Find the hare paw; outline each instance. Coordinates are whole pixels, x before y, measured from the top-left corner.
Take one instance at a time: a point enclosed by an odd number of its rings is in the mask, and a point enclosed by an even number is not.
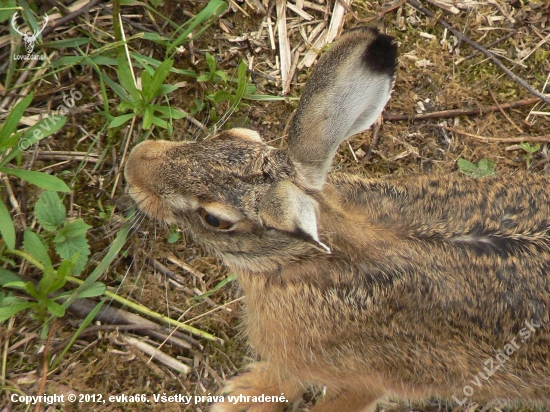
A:
[[[263,362],[257,362],[248,366],[246,372],[228,381],[220,393],[223,398],[223,402],[218,402],[212,405],[211,412],[281,412],[291,407],[300,400],[304,389],[297,383],[287,379],[283,379],[278,376],[270,369],[268,364]]]

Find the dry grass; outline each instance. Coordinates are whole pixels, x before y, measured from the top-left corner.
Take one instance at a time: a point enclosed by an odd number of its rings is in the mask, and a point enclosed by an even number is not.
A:
[[[192,368],[187,375],[155,361],[124,339],[133,332],[111,329],[103,323],[78,339],[58,367],[47,370],[46,394],[129,394],[206,395],[216,393],[222,380],[231,376],[252,357],[242,336],[238,335],[239,290],[234,283],[217,291],[206,300],[191,299],[212,289],[229,275],[226,269],[186,237],[174,244],[166,243],[166,231],[144,222],[135,233],[125,253],[102,279],[110,289],[155,311],[183,320],[224,340],[224,345],[197,338],[186,350],[168,343],[159,349]],[[370,176],[417,173],[458,173],[457,159],[463,158],[475,163],[484,158],[494,161],[497,173],[508,173],[528,168],[536,173],[549,173],[550,118],[547,105],[531,104],[509,110],[417,121],[384,121],[377,146],[372,148],[373,131],[364,132],[343,145],[333,164],[338,168]],[[394,92],[385,113],[408,114],[497,105],[533,97],[502,73],[483,56],[457,41],[443,28],[402,1],[387,3],[356,0],[341,20],[332,23],[349,27],[361,24],[376,25],[397,38],[400,52],[400,65]],[[100,260],[120,224],[126,200],[119,201],[116,218],[108,222],[98,217],[99,204],[111,204],[123,194],[122,161],[139,130],[105,131],[105,118],[96,109],[103,106],[97,74],[88,66],[74,66],[5,93],[0,108],[8,110],[19,96],[35,91],[33,106],[25,115],[44,114],[59,104],[61,91],[76,87],[84,96],[70,116],[64,130],[26,153],[22,161],[35,169],[48,168],[58,175],[77,173],[74,195],[69,199],[72,216],[79,216],[94,227],[91,238],[93,259]],[[233,74],[241,58],[252,72],[252,80],[262,94],[298,96],[308,76],[312,46],[331,26],[334,2],[298,0],[285,10],[276,10],[275,1],[231,1],[227,12],[183,53],[176,56],[175,68],[206,70],[205,50],[216,56],[220,70]],[[521,1],[457,1],[445,12],[440,1],[430,9],[472,39],[496,53],[508,67],[539,91],[550,92],[550,6],[539,1],[523,6]],[[6,362],[5,387],[0,393],[1,411],[22,411],[28,408],[9,402],[11,393],[38,395],[43,371],[44,342],[38,338],[39,323],[28,316],[20,315],[0,325],[1,350]],[[217,119],[230,109],[226,103],[198,113],[192,121],[178,121],[174,139],[191,139],[205,137],[204,129],[242,125],[255,129],[275,145],[284,144],[283,132],[296,100],[269,102],[249,102],[220,126]],[[46,40],[65,39],[88,32],[107,40],[114,29],[108,9],[98,7],[50,33]],[[57,408],[65,411],[182,410],[205,411],[206,405],[124,403],[108,402],[95,404],[65,404]],[[159,33],[172,30],[156,16],[137,5],[123,7],[122,13],[134,24],[124,23],[127,37],[147,29]],[[172,95],[172,104],[189,112],[194,99],[204,100],[204,96],[219,87],[172,74],[169,82],[188,82]],[[203,1],[165,1],[157,10],[179,23],[200,11]],[[72,336],[81,320],[70,313],[55,324],[49,349],[58,354],[64,340]],[[14,179],[9,181],[27,224],[33,225],[32,206],[37,194]],[[86,152],[89,147],[99,160],[85,164],[57,159],[52,151]],[[132,48],[162,60],[162,47],[143,39],[131,40]],[[515,136],[539,137],[540,149],[529,155],[516,141],[506,141]],[[454,407],[429,400],[413,409],[430,411]],[[414,410],[406,404],[387,402],[383,411]],[[59,50],[45,49],[54,59],[62,55],[75,55],[73,48]],[[10,43],[0,36],[0,55],[10,54]],[[0,82],[5,82],[8,66],[0,62]],[[20,273],[31,278],[35,273],[28,267],[20,267]],[[500,404],[477,409],[496,411],[507,409]],[[158,348],[161,341],[134,335]],[[32,79],[36,72],[16,71],[16,81],[28,73]],[[173,256],[190,267],[189,271],[174,263]],[[510,33],[508,37],[493,46],[486,46]],[[154,138],[167,136],[157,128]],[[8,29],[1,29],[0,35],[8,36]],[[287,31],[280,43],[279,33]]]

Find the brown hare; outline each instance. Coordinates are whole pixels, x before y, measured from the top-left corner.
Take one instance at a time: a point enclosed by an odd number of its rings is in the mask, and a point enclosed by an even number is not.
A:
[[[145,141],[134,148],[124,169],[131,196],[148,216],[188,228],[202,245],[225,262],[236,274],[246,297],[244,323],[251,345],[262,360],[229,381],[222,392],[225,400],[212,406],[212,412],[281,411],[299,400],[308,385],[326,387],[326,395],[311,410],[317,412],[350,412],[373,410],[377,399],[390,394],[416,399],[434,395],[463,404],[494,399],[515,400],[550,406],[550,176],[521,174],[475,179],[452,175],[370,179],[346,173],[328,173],[338,145],[346,138],[371,126],[390,97],[396,63],[396,47],[392,38],[368,27],[347,31],[320,60],[311,75],[289,129],[287,150],[269,147],[254,130],[232,129],[204,142]]]

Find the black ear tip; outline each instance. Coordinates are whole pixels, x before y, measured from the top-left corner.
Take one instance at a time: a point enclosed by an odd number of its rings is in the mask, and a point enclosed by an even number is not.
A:
[[[369,69],[376,73],[385,73],[393,77],[397,67],[397,45],[392,36],[378,32],[378,29],[370,29],[377,36],[365,51],[363,58]]]

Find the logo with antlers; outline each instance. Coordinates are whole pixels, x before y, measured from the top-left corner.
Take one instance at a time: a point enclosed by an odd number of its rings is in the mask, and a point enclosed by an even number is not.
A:
[[[25,32],[21,32],[17,27],[16,18],[17,20],[18,11],[13,15],[11,23],[14,29],[17,33],[21,35],[22,39],[26,46],[27,53],[30,54],[33,52],[36,41],[38,36],[42,33],[46,26],[49,20],[48,15],[45,15],[42,28],[39,30],[35,30],[31,36]]]

